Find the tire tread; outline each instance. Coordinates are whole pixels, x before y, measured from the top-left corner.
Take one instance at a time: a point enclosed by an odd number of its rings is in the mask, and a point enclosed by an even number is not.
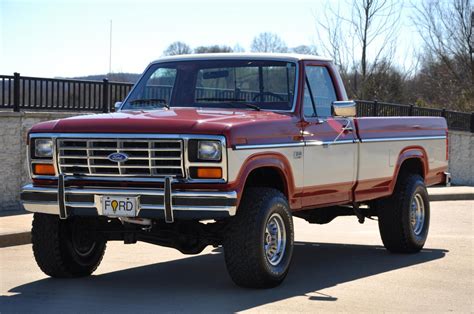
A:
[[[62,231],[61,220],[55,215],[35,213],[33,218],[32,229],[32,241],[33,253],[36,261],[41,270],[47,275],[52,277],[63,278],[80,277],[87,276],[94,272],[102,261],[105,251],[105,243],[97,262],[87,266],[76,267],[67,261],[61,241],[65,240],[60,238],[64,235]]]
[[[410,236],[411,232],[407,215],[405,215],[406,206],[410,206],[411,197],[412,191],[420,181],[424,187],[423,179],[420,175],[412,174],[402,173],[396,185],[394,193],[389,197],[385,199],[377,201],[379,228],[380,233],[384,246],[390,251],[396,253],[411,253],[418,252],[421,248],[414,244]]]
[[[286,272],[282,277],[277,280],[271,279],[262,272],[258,265],[260,265],[260,257],[259,246],[262,243],[256,243],[256,239],[261,217],[261,210],[265,204],[276,197],[280,198],[286,202],[286,198],[280,191],[270,188],[249,188],[244,195],[237,214],[231,224],[224,241],[224,250],[227,269],[233,281],[240,286],[255,288],[267,288],[277,286],[285,278]],[[293,227],[291,223],[291,231]],[[292,221],[290,215],[290,222]]]

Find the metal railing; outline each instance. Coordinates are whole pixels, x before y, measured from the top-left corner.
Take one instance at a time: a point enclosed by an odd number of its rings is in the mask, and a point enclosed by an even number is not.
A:
[[[89,111],[108,112],[113,111],[114,102],[122,101],[133,87],[133,83],[110,82],[106,79],[100,81],[27,77],[21,76],[17,72],[12,76],[0,75],[0,109],[12,109],[17,112],[24,110],[41,111],[45,110],[70,111]],[[395,104],[391,103],[374,101],[357,100],[357,115],[362,117],[373,116],[436,116],[446,118],[449,129],[463,131],[474,132],[474,113],[459,112],[442,109],[435,109],[419,107],[412,105]],[[169,94],[167,87],[163,86],[159,94]],[[202,90],[198,93],[206,95],[210,92]],[[226,92],[225,89],[219,92]]]
[[[372,101],[357,100],[357,116],[363,117],[378,116],[430,116],[443,117],[446,119],[449,129],[463,131],[474,132],[474,113],[469,113],[453,111],[442,109],[438,109],[418,107],[414,105],[408,105],[388,103],[384,102]]]
[[[0,109],[12,109],[16,112],[23,110],[35,110],[82,111],[95,111],[108,112],[112,110],[114,102],[123,100],[134,85],[130,83],[110,82],[106,79],[99,81],[29,77],[22,76],[18,73],[14,73],[14,76],[0,75]]]

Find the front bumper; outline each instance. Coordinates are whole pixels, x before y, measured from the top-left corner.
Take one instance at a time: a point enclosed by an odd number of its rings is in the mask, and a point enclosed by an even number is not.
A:
[[[26,211],[59,215],[63,219],[72,216],[102,216],[102,211],[100,199],[103,195],[138,196],[141,204],[137,210],[137,217],[162,219],[170,223],[177,219],[189,220],[216,219],[230,217],[236,214],[237,195],[235,191],[226,192],[214,191],[172,191],[171,182],[165,183],[163,189],[110,188],[84,187],[65,187],[64,181],[60,179],[57,187],[41,187],[30,184],[23,186],[21,193],[21,201]]]

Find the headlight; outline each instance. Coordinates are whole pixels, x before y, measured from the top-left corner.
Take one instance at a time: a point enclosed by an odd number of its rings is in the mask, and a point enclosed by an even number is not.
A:
[[[54,156],[53,155],[53,141],[50,139],[36,139],[35,142],[34,157],[45,158]]]
[[[219,141],[209,141],[205,140],[207,141],[199,141],[198,144],[198,159],[206,161],[206,160],[211,161],[220,161],[221,159],[222,152],[221,151],[221,142]]]

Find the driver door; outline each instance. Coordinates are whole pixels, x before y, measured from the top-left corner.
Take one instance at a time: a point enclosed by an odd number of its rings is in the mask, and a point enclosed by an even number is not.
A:
[[[338,100],[334,87],[330,69],[324,65],[314,64],[305,64],[305,86],[303,104],[304,127],[302,133],[305,142],[304,153],[304,183],[302,204],[305,208],[338,204],[350,202],[352,198],[352,188],[355,182],[357,145],[354,141],[354,135],[352,131],[342,129],[355,129],[351,118],[332,117],[331,112],[332,102]]]

